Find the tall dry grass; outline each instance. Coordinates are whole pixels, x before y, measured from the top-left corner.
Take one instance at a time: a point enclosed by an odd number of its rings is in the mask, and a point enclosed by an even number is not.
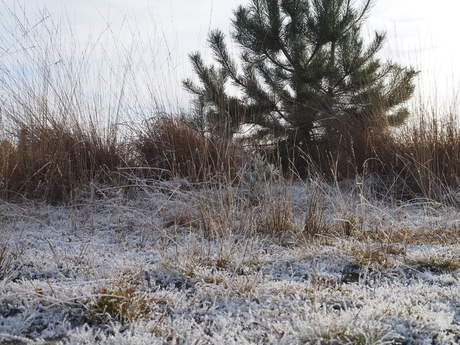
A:
[[[192,181],[210,181],[220,177],[225,181],[236,179],[239,171],[244,163],[243,152],[234,147],[229,141],[222,140],[207,133],[197,131],[181,120],[167,115],[163,115],[145,122],[135,140],[135,148],[138,153],[138,160],[140,164],[149,167],[149,174],[155,178],[168,179],[176,177],[186,178]]]
[[[410,182],[414,189],[426,197],[441,201],[446,201],[458,205],[460,200],[456,194],[459,190],[460,166],[460,129],[457,117],[453,113],[440,119],[435,116],[424,115],[420,116],[416,125],[407,127],[395,142],[395,155],[395,172],[403,176]]]
[[[457,205],[458,201],[460,164],[460,128],[456,116],[452,114],[441,117],[424,112],[412,117],[412,121],[403,127],[381,135],[368,135],[368,142],[361,146],[366,150],[359,161],[360,167],[356,170],[363,174],[373,174],[378,176],[391,192],[388,194],[398,199],[406,199],[422,197]],[[351,161],[356,157],[351,155],[347,158]]]
[[[5,47],[0,56],[1,121],[0,126],[0,192],[2,197],[9,200],[20,197],[37,198],[52,202],[69,202],[79,191],[87,189],[92,182],[115,185],[125,183],[119,168],[148,170],[150,177],[166,179],[174,177],[188,178],[193,181],[214,181],[218,175],[226,182],[238,178],[240,170],[250,162],[257,150],[245,151],[231,142],[219,140],[208,134],[196,131],[177,117],[152,115],[161,113],[163,92],[152,86],[152,56],[158,56],[156,37],[145,36],[145,29],[140,36],[134,30],[132,43],[128,44],[106,32],[114,32],[111,27],[88,42],[82,41],[70,24],[61,20],[53,21],[50,15],[44,13],[41,19],[31,22],[19,6],[19,12],[9,9],[1,14],[1,24],[6,34],[0,35],[0,44]],[[343,127],[342,135],[336,136],[321,146],[285,150],[284,157],[291,164],[288,170],[294,176],[306,177],[320,175],[332,181],[351,179],[372,174],[381,182],[384,196],[395,198],[424,197],[456,203],[460,165],[460,128],[454,114],[441,120],[422,111],[408,125],[396,131],[371,129],[358,131]],[[280,156],[273,160],[278,165]]]
[[[162,57],[162,43],[154,28],[131,26],[132,40],[124,41],[114,33],[118,31],[116,20],[104,20],[107,24],[100,33],[89,32],[87,37],[76,26],[69,17],[61,18],[42,10],[38,19],[29,16],[25,8],[17,2],[13,7],[3,4],[0,16],[0,127],[0,195],[7,200],[22,198],[40,199],[55,203],[71,201],[78,193],[89,189],[92,183],[115,185],[125,183],[118,169],[132,166],[133,153],[129,151],[130,142],[134,140],[127,123],[139,122],[147,112],[149,117],[165,104],[158,100],[169,88],[151,84],[161,74],[152,56]]]
[[[370,128],[360,131],[344,127],[341,135],[327,140],[317,146],[308,148],[298,148],[297,152],[290,150],[290,168],[298,175],[306,177],[321,175],[331,182],[358,178],[371,175],[379,182],[380,195],[394,199],[410,199],[423,197],[460,206],[459,189],[460,167],[460,128],[457,116],[453,114],[442,116],[431,114],[423,110],[412,116],[411,121],[402,127],[394,128]]]
[[[0,175],[2,179],[2,189],[3,197],[8,200],[16,197],[35,198],[43,199],[53,203],[70,201],[74,193],[79,189],[84,189],[94,182],[109,183],[114,182],[116,168],[122,166],[125,161],[119,150],[117,142],[102,137],[95,132],[89,132],[77,123],[70,124],[52,119],[48,121],[39,120],[27,123],[17,122],[12,132],[2,142],[0,156]]]

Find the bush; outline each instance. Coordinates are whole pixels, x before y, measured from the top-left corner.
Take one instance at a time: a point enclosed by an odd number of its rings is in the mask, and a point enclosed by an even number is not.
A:
[[[418,197],[424,197],[453,204],[460,204],[457,196],[460,173],[460,129],[454,116],[446,116],[442,120],[426,114],[419,114],[412,123],[392,131],[371,131],[361,136],[344,137],[342,142],[329,146],[336,148],[329,151],[329,164],[323,164],[322,172],[333,178],[343,179],[372,174],[378,177],[387,187],[386,193],[390,192],[397,199],[404,199]]]
[[[220,176],[232,179],[236,178],[239,167],[242,163],[242,157],[234,147],[227,141],[215,137],[203,132],[198,132],[181,120],[166,116],[161,116],[145,123],[135,143],[136,149],[140,154],[139,159],[142,164],[147,164],[150,168],[150,174],[156,178],[168,179],[174,177],[188,178],[192,181],[201,181],[210,179]]]
[[[7,139],[3,139],[0,154],[0,175],[3,198],[9,199],[19,196],[30,198],[39,198],[53,203],[70,201],[74,191],[78,188],[85,188],[93,181],[106,182],[112,179],[115,168],[123,164],[123,159],[120,155],[115,141],[105,139],[93,131],[83,128],[80,124],[71,125],[59,121],[33,121],[16,123]]]

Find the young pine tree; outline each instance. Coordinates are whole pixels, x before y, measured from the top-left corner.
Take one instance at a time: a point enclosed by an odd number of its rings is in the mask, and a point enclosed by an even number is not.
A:
[[[238,7],[234,12],[232,38],[240,48],[238,63],[232,58],[226,46],[224,34],[220,30],[211,31],[208,40],[217,64],[206,67],[199,53],[190,54],[190,59],[200,84],[196,84],[189,79],[184,81],[184,87],[195,96],[196,113],[202,116],[209,129],[227,138],[232,136],[242,123],[255,124],[261,135],[271,133],[279,140],[300,147],[307,148],[332,137],[339,137],[351,130],[357,133],[363,133],[370,128],[384,128],[403,123],[409,113],[402,105],[412,94],[414,89],[413,80],[417,72],[390,62],[383,62],[376,57],[385,40],[385,33],[375,32],[369,44],[364,44],[362,36],[362,26],[374,1],[366,0],[359,9],[352,0],[250,0],[249,5]],[[237,96],[232,96],[227,92],[230,82],[238,89]]]

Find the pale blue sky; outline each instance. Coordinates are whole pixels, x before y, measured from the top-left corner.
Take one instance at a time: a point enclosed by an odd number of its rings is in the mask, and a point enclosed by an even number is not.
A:
[[[157,73],[163,84],[168,78],[168,87],[159,86],[162,90],[167,89],[169,95],[175,93],[174,98],[182,104],[187,97],[180,85],[181,80],[193,75],[186,54],[198,50],[208,57],[210,53],[206,46],[206,37],[210,29],[219,28],[228,34],[233,9],[247,0],[85,0],[41,0],[29,1],[1,0],[0,5],[0,13],[5,13],[5,9],[15,10],[18,14],[24,12],[31,22],[40,18],[46,10],[54,21],[64,18],[72,24],[77,36],[84,41],[91,31],[96,38],[103,31],[109,29],[112,35],[117,37],[118,43],[129,45],[135,35],[143,50],[147,45],[154,45],[158,60],[152,68],[163,69]],[[382,52],[382,58],[396,60],[403,64],[411,64],[422,71],[419,81],[421,94],[427,102],[441,102],[448,105],[452,103],[460,83],[460,68],[456,65],[460,52],[458,45],[457,15],[460,5],[451,0],[438,0],[435,7],[431,1],[409,0],[377,0],[370,14],[367,26],[369,30],[385,30],[388,34],[387,44]],[[106,40],[109,49],[111,44],[116,45],[113,40]],[[165,76],[165,68],[170,70]]]

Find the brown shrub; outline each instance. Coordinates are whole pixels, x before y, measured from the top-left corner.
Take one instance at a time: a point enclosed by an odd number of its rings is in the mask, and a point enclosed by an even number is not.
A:
[[[136,141],[135,145],[140,154],[140,160],[151,168],[151,175],[160,178],[166,178],[177,177],[188,178],[194,181],[206,180],[220,176],[234,179],[237,175],[238,168],[242,162],[242,158],[234,147],[228,142],[195,130],[180,120],[165,116],[161,116],[146,123]]]
[[[86,132],[77,124],[70,126],[63,122],[40,122],[34,121],[27,123],[16,123],[8,138],[2,141],[0,156],[0,176],[3,197],[7,199],[18,196],[30,198],[40,198],[52,203],[69,201],[76,188],[86,188],[90,182],[98,181],[103,182],[114,177],[112,172],[123,163],[123,159],[119,154],[115,141],[104,139],[95,132]]]

